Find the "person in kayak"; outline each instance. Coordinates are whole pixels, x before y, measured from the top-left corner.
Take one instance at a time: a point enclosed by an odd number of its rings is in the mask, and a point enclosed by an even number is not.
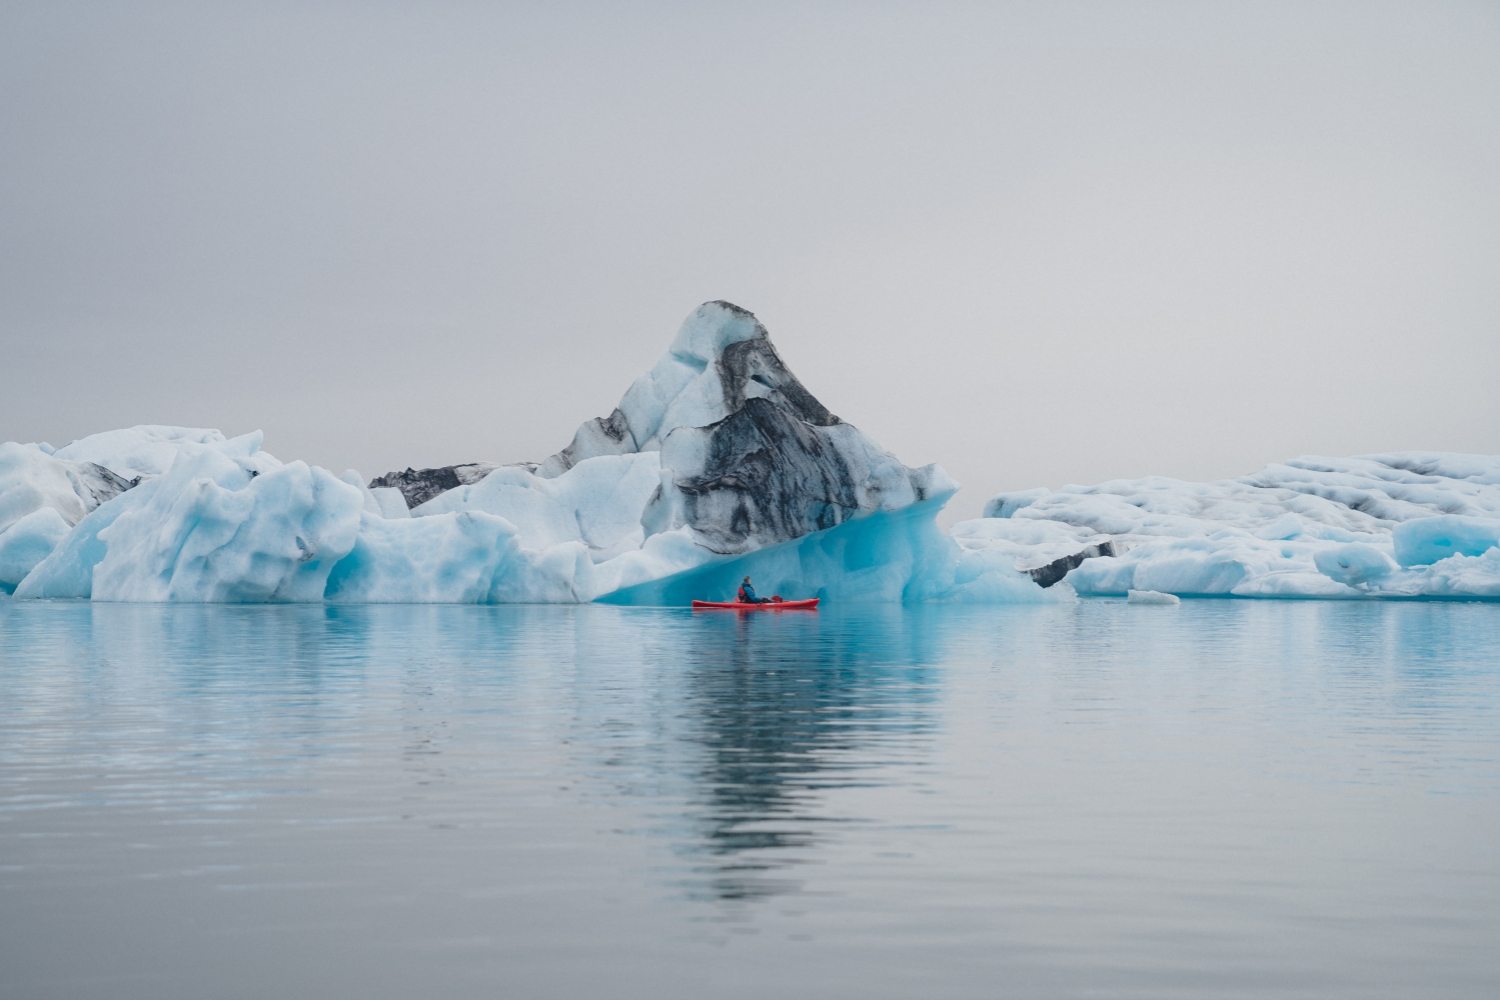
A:
[[[741,603],[749,603],[753,604],[768,603],[769,599],[757,598],[750,576],[745,576],[737,592],[737,600]]]

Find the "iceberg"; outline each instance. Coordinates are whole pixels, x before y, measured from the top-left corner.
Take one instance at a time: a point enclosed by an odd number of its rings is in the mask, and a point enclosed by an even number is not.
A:
[[[564,449],[536,463],[483,462],[387,473],[368,482],[354,469],[339,473],[264,453],[260,431],[228,439],[217,430],[144,425],[92,435],[57,449],[42,443],[0,445],[0,588],[20,598],[83,598],[113,601],[401,603],[587,602],[686,606],[693,598],[729,598],[745,574],[765,593],[845,601],[1014,603],[1074,601],[1080,593],[1159,603],[1183,595],[1324,598],[1500,598],[1500,457],[1408,452],[1340,459],[1304,457],[1234,480],[1194,484],[1161,477],[997,494],[983,516],[941,532],[935,518],[959,486],[936,465],[910,467],[821,404],[789,370],[756,317],[729,302],[709,302],[689,314],[664,356],[632,383],[610,415],[584,422]]]
[[[540,462],[506,465],[484,462],[388,473],[367,483],[353,470],[340,474],[264,454],[259,432],[228,440],[216,430],[145,425],[91,436],[58,449],[8,444],[0,463],[0,511],[13,512],[0,535],[0,575],[20,598],[65,597],[120,601],[284,602],[583,602],[686,605],[694,597],[730,596],[741,575],[754,575],[767,592],[874,601],[1065,601],[1073,598],[1069,586],[1046,590],[997,552],[965,552],[938,529],[934,518],[958,487],[936,464],[912,469],[822,405],[785,366],[763,325],[746,309],[711,301],[689,315],[663,358],[632,384],[610,416],[585,422],[565,449]]]
[[[688,604],[692,597],[732,594],[741,575],[755,575],[768,590],[845,599],[897,600],[1003,591],[1029,599],[1050,599],[1008,566],[960,564],[962,554],[935,526],[935,514],[958,487],[936,465],[913,470],[822,405],[785,366],[762,324],[749,312],[729,303],[712,301],[693,311],[658,364],[635,381],[609,416],[585,422],[565,449],[540,462],[500,466],[482,463],[388,473],[369,485],[401,490],[413,522],[443,517],[447,526],[410,529],[374,522],[355,550],[360,573],[338,571],[330,582],[329,600],[422,600],[420,581],[431,574],[414,563],[418,550],[399,541],[405,531],[427,531],[440,549],[464,534],[499,530],[477,515],[490,515],[513,530],[491,543],[511,553],[493,564],[467,566],[464,582],[441,600],[602,600],[614,603]],[[381,583],[388,559],[409,567],[402,585]]]
[[[582,424],[567,447],[543,461],[496,469],[484,463],[390,473],[371,482],[371,486],[399,487],[416,515],[449,509],[432,501],[464,487],[488,490],[491,513],[508,513],[492,504],[502,488],[488,486],[494,478],[518,490],[540,492],[539,482],[560,479],[598,459],[654,454],[659,476],[637,517],[647,536],[688,527],[695,543],[718,555],[741,554],[828,528],[878,510],[893,511],[932,498],[948,498],[958,487],[937,465],[912,470],[821,404],[783,364],[765,328],[750,312],[727,302],[710,302],[690,314],[669,349],[653,368],[634,382],[612,414]]]
[[[1269,466],[1254,475],[1211,483],[1190,483],[1161,477],[997,495],[986,504],[985,517],[953,526],[952,536],[964,550],[1003,553],[1045,587],[1049,576],[1064,579],[1082,595],[1119,595],[1150,590],[1180,595],[1325,598],[1490,598],[1500,593],[1500,457],[1448,453],[1404,452],[1346,458],[1305,457]]]
[[[522,548],[516,527],[504,518],[479,511],[462,511],[411,519],[388,520],[363,513],[353,550],[334,567],[321,596],[330,603],[579,603],[590,599],[589,561],[582,543],[565,543],[542,550]]]

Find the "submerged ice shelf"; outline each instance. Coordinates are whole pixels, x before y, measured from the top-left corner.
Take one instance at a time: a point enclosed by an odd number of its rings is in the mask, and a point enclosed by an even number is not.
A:
[[[934,519],[958,486],[935,464],[912,469],[828,410],[788,370],[756,317],[729,303],[712,302],[693,311],[658,364],[634,382],[611,415],[584,423],[567,447],[541,462],[502,466],[482,462],[386,474],[374,480],[278,459],[260,450],[260,432],[227,439],[216,430],[142,426],[93,435],[56,450],[45,444],[0,444],[0,589],[21,598],[225,602],[584,602],[686,605],[693,597],[727,597],[746,573],[767,593],[869,601],[1044,602],[1151,591],[1163,594],[1343,598],[1500,596],[1500,457],[1406,453],[1348,459],[1300,459],[1236,480],[1198,485],[1160,478],[998,495],[982,517],[941,533]]]

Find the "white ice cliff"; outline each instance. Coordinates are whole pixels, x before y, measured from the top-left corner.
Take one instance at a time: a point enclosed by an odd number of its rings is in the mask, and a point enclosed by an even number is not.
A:
[[[335,475],[300,462],[284,464],[260,450],[259,432],[228,440],[215,431],[143,426],[91,436],[54,451],[45,445],[6,445],[0,455],[0,583],[20,598],[70,597],[120,601],[545,602],[686,603],[692,597],[729,597],[740,576],[750,572],[764,592],[854,600],[1046,601],[1071,599],[1067,587],[1047,592],[998,552],[963,552],[938,530],[933,519],[957,487],[936,465],[912,470],[820,404],[785,367],[758,320],[737,306],[715,301],[689,315],[665,357],[633,384],[611,416],[585,423],[567,448],[537,465],[496,466],[486,463],[387,474],[366,486],[356,472]]]
[[[1046,586],[1061,578],[1083,595],[1123,595],[1132,590],[1188,595],[1325,598],[1420,597],[1473,598],[1500,596],[1500,457],[1444,453],[1405,452],[1340,459],[1304,457],[1238,479],[1194,484],[1160,477],[998,495],[988,502],[984,518],[955,524],[951,536],[968,552],[1002,555]]]

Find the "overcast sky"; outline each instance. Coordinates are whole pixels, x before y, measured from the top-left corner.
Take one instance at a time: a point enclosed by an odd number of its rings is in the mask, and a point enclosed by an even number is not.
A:
[[[269,452],[370,476],[409,465],[540,459],[567,444],[580,421],[609,412],[634,377],[651,366],[698,302],[726,298],[758,314],[791,368],[824,403],[915,466],[936,460],[965,485],[952,516],[972,516],[994,491],[1160,474],[1195,480],[1240,475],[1294,455],[1421,449],[1500,453],[1500,3],[1209,4],[403,4],[4,5],[0,31],[0,438],[54,443],[137,422],[264,430]]]

